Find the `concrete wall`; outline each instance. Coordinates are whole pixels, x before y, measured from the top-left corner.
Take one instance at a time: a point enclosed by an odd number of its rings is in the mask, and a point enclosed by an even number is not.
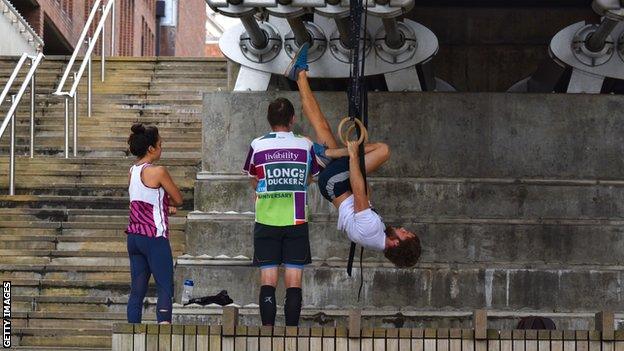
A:
[[[0,33],[4,33],[0,39],[0,56],[17,56],[26,52],[32,55],[36,53],[36,49],[28,43],[25,37],[20,34],[16,28],[12,24],[6,16],[0,14]]]
[[[619,112],[624,108],[624,98],[619,96],[555,95],[480,93],[370,93],[369,98],[370,140],[387,142],[392,150],[392,159],[370,178],[373,204],[389,224],[403,225],[419,234],[423,249],[421,260],[413,269],[395,269],[380,253],[365,251],[364,290],[361,303],[369,311],[395,310],[422,311],[426,314],[447,311],[446,320],[432,318],[447,326],[471,309],[485,307],[498,311],[559,312],[562,325],[587,325],[578,315],[603,308],[621,310],[624,306],[620,291],[622,256],[624,251],[622,211],[624,162],[621,136],[624,131],[624,120]],[[311,132],[302,115],[297,93],[263,93],[209,93],[204,98],[202,173],[198,175],[195,191],[195,212],[189,216],[186,233],[189,256],[178,260],[176,283],[192,277],[198,295],[210,295],[227,288],[238,305],[257,302],[257,286],[258,272],[247,259],[252,256],[253,193],[240,171],[251,140],[269,131],[265,115],[268,102],[281,95],[293,101],[297,117],[296,131],[309,136]],[[336,211],[320,197],[314,184],[309,196],[311,245],[314,264],[304,272],[304,304],[316,308],[355,305],[359,280],[348,278],[344,271],[349,244],[344,234],[335,229]],[[318,93],[318,99],[333,128],[346,113],[346,93]]]
[[[624,98],[618,96],[509,94],[370,93],[369,98],[370,140],[387,142],[393,150],[391,160],[376,174],[381,176],[424,177],[588,179],[619,180],[624,173],[624,147],[620,142],[624,127],[620,112],[624,105]],[[267,103],[279,96],[285,96],[294,103],[298,120],[296,131],[311,136],[310,127],[303,121],[297,93],[213,93],[205,95],[203,170],[213,172],[239,174],[251,140],[269,131],[266,115]],[[319,101],[334,128],[346,113],[346,93],[319,93]]]

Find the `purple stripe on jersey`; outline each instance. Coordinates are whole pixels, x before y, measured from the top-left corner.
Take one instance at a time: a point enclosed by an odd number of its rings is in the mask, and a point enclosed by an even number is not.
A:
[[[152,237],[156,235],[156,228],[153,216],[153,205],[140,201],[132,201],[130,204],[130,209],[129,224],[127,230],[128,233],[140,234]]]
[[[134,218],[136,218],[136,222],[155,226],[153,215],[153,205],[142,202],[137,201],[133,201],[134,207],[131,208],[131,212],[133,213]]]
[[[310,174],[313,176],[317,176],[320,172],[320,167],[318,164],[314,150],[313,146],[311,149],[310,147],[309,153],[311,156],[310,170]]]
[[[306,218],[305,219],[306,193],[304,192],[295,192],[295,219],[300,220],[305,220]]]
[[[243,169],[244,172],[250,173],[254,174],[252,172],[252,168],[256,168],[251,165],[252,156],[254,151],[253,148],[250,147],[249,151],[247,155],[245,163]]]
[[[263,151],[258,152],[254,154],[253,160],[253,164],[257,166],[262,165],[269,163],[282,162],[293,162],[308,163],[308,151],[304,149],[292,148],[286,148],[284,149],[270,149]]]

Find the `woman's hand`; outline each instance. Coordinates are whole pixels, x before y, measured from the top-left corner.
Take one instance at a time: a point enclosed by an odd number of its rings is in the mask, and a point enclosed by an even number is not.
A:
[[[177,208],[172,206],[169,206],[168,209],[169,214],[172,215],[176,214],[177,212]]]

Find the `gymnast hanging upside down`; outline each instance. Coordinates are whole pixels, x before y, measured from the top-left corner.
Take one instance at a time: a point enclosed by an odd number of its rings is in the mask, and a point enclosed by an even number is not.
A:
[[[288,78],[297,82],[305,116],[311,124],[316,134],[314,149],[319,165],[325,168],[318,177],[318,186],[323,197],[332,203],[339,212],[338,229],[346,232],[350,240],[366,248],[378,251],[383,251],[385,256],[398,267],[410,267],[416,264],[420,256],[421,249],[418,237],[404,228],[395,228],[384,224],[381,217],[371,208],[359,162],[358,142],[353,141],[347,142],[348,148],[340,148],[324,115],[309,85],[307,77],[307,46],[304,43],[286,72]],[[365,157],[366,173],[372,173],[389,159],[390,151],[388,146],[383,143],[365,144]]]

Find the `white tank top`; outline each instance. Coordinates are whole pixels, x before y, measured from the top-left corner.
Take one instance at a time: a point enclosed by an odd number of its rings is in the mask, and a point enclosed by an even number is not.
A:
[[[135,165],[130,168],[130,180],[129,189],[130,207],[129,224],[125,233],[144,235],[150,237],[163,237],[168,238],[169,234],[168,221],[168,196],[162,187],[156,188],[147,187],[141,180],[141,173],[145,167],[151,166],[151,164],[146,163],[139,165]]]

